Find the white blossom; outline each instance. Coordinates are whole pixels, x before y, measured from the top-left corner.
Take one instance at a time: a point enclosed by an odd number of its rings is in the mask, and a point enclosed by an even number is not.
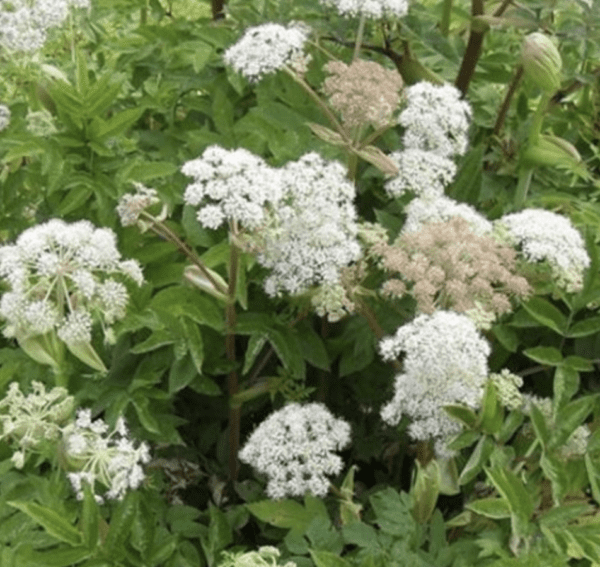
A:
[[[390,157],[398,166],[398,175],[386,182],[385,189],[391,197],[398,197],[409,191],[420,197],[435,198],[443,195],[445,187],[452,181],[456,172],[456,166],[453,161],[436,153],[415,148],[411,148],[400,152],[391,153]]]
[[[575,229],[567,217],[543,209],[526,209],[519,212],[506,215],[495,222],[495,228],[499,235],[508,239],[510,243],[520,248],[521,252],[528,262],[547,262],[558,285],[565,288],[566,292],[577,292],[582,288],[584,273],[591,263],[580,233]]]
[[[95,228],[89,221],[81,221],[71,224],[55,219],[24,231],[14,244],[0,247],[0,277],[8,283],[10,290],[5,293],[0,301],[0,317],[7,319],[4,335],[25,338],[42,334],[55,330],[60,338],[67,343],[88,342],[91,338],[92,321],[99,319],[108,325],[124,316],[128,295],[124,285],[111,277],[114,273],[133,278],[139,286],[144,280],[138,263],[132,260],[122,261],[116,246],[116,238],[112,230]]]
[[[135,188],[135,193],[126,194],[120,198],[116,211],[119,216],[123,226],[131,226],[137,223],[140,215],[144,210],[153,205],[160,202],[157,191],[146,187],[142,184],[137,182],[133,184]]]
[[[142,465],[150,461],[149,447],[144,442],[137,446],[129,439],[127,428],[121,418],[110,434],[108,425],[101,419],[92,420],[90,409],[78,411],[76,420],[63,428],[62,433],[67,462],[73,471],[67,475],[79,500],[83,498],[83,481],[89,484],[98,502],[102,503],[106,499],[122,499],[128,489],[138,489],[145,477]],[[103,485],[107,490],[103,495],[96,494],[96,482]]]
[[[255,82],[260,80],[264,75],[273,73],[288,65],[296,65],[303,60],[303,48],[309,34],[304,27],[293,25],[287,27],[273,23],[268,23],[248,28],[240,40],[225,51],[224,56],[225,62],[250,81]]]
[[[448,197],[442,195],[432,199],[428,198],[414,198],[405,208],[406,218],[402,232],[417,232],[426,224],[436,222],[445,222],[450,220],[455,217],[460,217],[469,223],[471,229],[475,234],[480,235],[490,234],[493,229],[493,224],[474,208],[467,204],[458,202]]]
[[[340,269],[360,258],[360,248],[357,238],[358,230],[353,202],[355,191],[353,185],[347,180],[343,166],[336,162],[328,162],[315,153],[309,153],[295,162],[288,163],[281,171],[281,199],[271,204],[265,224],[256,235],[259,263],[273,271],[265,282],[265,289],[269,295],[276,295],[283,291],[293,294],[301,293],[312,285],[338,282]]]
[[[55,442],[60,438],[61,427],[70,417],[74,409],[74,399],[64,387],[54,387],[49,392],[41,382],[33,381],[31,385],[33,392],[26,396],[21,391],[17,382],[11,382],[6,395],[0,402],[0,421],[2,428],[0,439],[13,441],[18,445],[18,449],[13,455],[13,462],[18,469],[23,467],[27,451],[38,449],[42,444]]]
[[[10,123],[11,116],[11,112],[9,108],[5,105],[0,105],[0,132],[8,127]]]
[[[408,0],[321,0],[321,4],[334,7],[341,15],[352,16],[364,15],[366,17],[376,19],[380,19],[388,17],[395,17],[399,18],[405,16],[408,11]]]
[[[487,358],[490,353],[490,346],[481,336],[474,324],[466,315],[448,311],[438,311],[431,315],[421,315],[409,323],[399,328],[394,336],[385,338],[380,343],[380,351],[384,360],[390,360],[404,353],[402,373],[396,376],[394,397],[381,411],[382,420],[391,425],[396,425],[404,415],[410,418],[409,435],[416,440],[434,440],[438,449],[443,450],[444,442],[449,436],[460,431],[460,425],[451,419],[442,408],[447,405],[461,404],[474,409],[480,405],[488,372]]]
[[[436,86],[428,82],[419,82],[405,90],[407,105],[400,115],[398,122],[406,128],[403,139],[404,147],[434,152],[440,155],[448,157],[465,154],[468,146],[468,132],[471,115],[471,109],[469,104],[461,99],[460,91],[451,85]]]
[[[228,150],[215,145],[207,148],[200,158],[186,162],[181,169],[184,174],[193,178],[193,183],[187,186],[184,195],[184,201],[191,206],[200,206],[197,216],[198,220],[203,226],[213,229],[218,228],[226,220],[239,223],[246,228],[256,228],[263,222],[265,203],[278,200],[280,192],[279,172],[269,166],[259,157],[244,149]]]
[[[252,465],[259,473],[266,475],[268,480],[267,493],[271,498],[278,499],[287,496],[302,496],[308,491],[317,496],[323,496],[328,492],[329,484],[327,476],[340,474],[344,463],[334,452],[343,449],[350,441],[350,426],[344,420],[335,418],[323,404],[317,403],[304,404],[290,403],[272,414],[254,431],[239,454],[240,461]]]

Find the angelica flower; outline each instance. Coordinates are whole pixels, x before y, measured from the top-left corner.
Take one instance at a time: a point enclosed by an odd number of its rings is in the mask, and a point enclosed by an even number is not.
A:
[[[403,139],[404,147],[434,152],[447,157],[464,154],[468,146],[468,131],[472,112],[469,104],[461,99],[460,91],[451,85],[436,86],[428,82],[420,82],[406,89],[407,105],[400,115],[398,123],[406,128]]]
[[[460,425],[451,419],[443,409],[446,405],[461,404],[474,409],[480,405],[488,372],[487,359],[490,353],[490,346],[481,336],[468,316],[448,311],[438,311],[430,315],[421,315],[397,330],[395,334],[380,341],[380,351],[384,360],[390,360],[404,353],[404,372],[396,376],[394,388],[394,397],[381,411],[382,420],[391,425],[396,425],[404,415],[410,417],[409,435],[416,440],[434,440],[439,451],[444,451],[444,442],[451,435],[460,431]]]
[[[408,0],[321,0],[321,4],[333,7],[342,15],[347,16],[359,16],[363,15],[368,18],[376,19],[380,19],[388,17],[395,17],[399,18],[405,16],[408,11]]]
[[[224,551],[222,560],[218,567],[297,567],[296,563],[290,561],[281,566],[279,565],[278,560],[280,556],[280,552],[277,548],[270,546],[261,546],[257,551],[243,552],[230,552]]]
[[[420,197],[432,199],[443,196],[445,187],[452,181],[456,172],[456,166],[453,161],[434,152],[413,148],[398,152],[391,153],[390,158],[398,164],[398,175],[386,182],[385,189],[391,197],[399,197],[409,191]]]
[[[0,403],[0,421],[2,428],[0,439],[15,441],[19,448],[13,455],[13,462],[17,468],[23,468],[27,451],[39,449],[43,444],[55,442],[59,439],[62,425],[69,419],[74,409],[74,399],[65,388],[56,387],[47,392],[44,385],[34,380],[31,385],[33,392],[26,396],[21,391],[17,382],[11,382],[7,393]]]
[[[288,65],[295,65],[302,60],[303,48],[309,34],[305,28],[293,25],[287,27],[273,23],[265,24],[248,28],[242,38],[224,52],[224,61],[250,81],[255,82],[259,81],[264,75],[273,73]]]
[[[96,500],[102,504],[105,498],[121,500],[129,489],[138,489],[145,477],[142,465],[150,461],[149,448],[145,442],[136,446],[131,439],[123,418],[118,419],[114,429],[110,432],[107,424],[101,419],[92,420],[90,409],[78,410],[76,420],[63,428],[62,433],[63,450],[69,467],[74,470],[67,475],[79,500],[83,499],[83,482],[88,483],[94,493],[96,492],[96,481],[108,489],[103,495],[95,494]]]
[[[122,226],[130,226],[135,225],[138,221],[139,217],[144,210],[155,204],[160,202],[157,191],[153,189],[145,187],[143,184],[135,182],[133,184],[136,190],[134,194],[125,194],[119,201],[116,211],[120,218]]]
[[[8,337],[16,337],[19,341],[54,331],[68,346],[91,341],[92,322],[99,319],[104,327],[124,317],[129,294],[124,284],[109,277],[115,274],[123,275],[134,280],[140,286],[143,282],[143,276],[139,264],[132,260],[122,261],[116,246],[116,236],[109,228],[95,228],[89,221],[80,221],[70,225],[57,218],[22,232],[15,244],[0,247],[0,277],[11,287],[0,299],[0,316],[8,321],[3,333]]]
[[[333,452],[344,448],[350,441],[350,426],[344,420],[335,418],[323,404],[311,403],[303,405],[291,403],[270,415],[252,434],[239,454],[240,461],[251,465],[260,473],[266,475],[268,480],[267,493],[271,498],[278,499],[287,496],[300,496],[310,491],[314,496],[325,496],[329,487],[328,475],[336,475],[341,472],[343,465],[341,458]]]
[[[265,280],[265,289],[269,295],[273,296],[285,291],[291,294],[298,294],[315,284],[338,282],[340,270],[360,257],[360,247],[357,239],[358,229],[353,201],[355,191],[353,185],[347,180],[343,166],[336,162],[328,162],[315,153],[309,153],[295,162],[288,163],[280,172],[281,198],[271,204],[264,224],[255,235],[255,245],[259,252],[257,258],[260,264],[272,270],[271,275]]]
[[[193,183],[187,186],[184,195],[184,200],[187,204],[200,207],[197,217],[201,225],[207,228],[216,229],[227,220],[241,224],[246,228],[256,228],[263,222],[265,203],[278,200],[280,192],[279,174],[259,157],[244,149],[228,150],[215,145],[207,148],[200,158],[186,162],[181,169],[184,174],[193,178]]]
[[[558,285],[565,288],[566,292],[576,292],[582,289],[584,273],[591,263],[580,233],[574,228],[569,219],[561,215],[540,209],[526,209],[517,213],[506,215],[495,222],[495,229],[500,236],[507,238],[510,243],[520,248],[521,252],[528,262],[547,262]]]
[[[8,127],[10,123],[11,116],[11,112],[9,108],[5,105],[0,105],[0,132]]]

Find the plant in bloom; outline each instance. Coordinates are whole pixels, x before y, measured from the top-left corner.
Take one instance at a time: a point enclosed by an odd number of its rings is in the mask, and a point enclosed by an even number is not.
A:
[[[393,197],[400,197],[407,191],[413,193],[418,197],[434,199],[443,196],[445,187],[451,182],[456,173],[456,166],[452,160],[436,153],[415,148],[411,148],[400,152],[391,153],[390,157],[398,166],[398,175],[386,182],[385,187],[388,194]]]
[[[402,374],[396,375],[393,398],[381,411],[382,419],[390,425],[396,425],[404,415],[410,418],[409,434],[414,440],[425,441],[434,440],[437,454],[447,456],[448,450],[445,445],[448,437],[460,431],[460,425],[451,419],[443,409],[445,405],[461,404],[473,409],[480,405],[488,373],[487,358],[490,353],[490,346],[482,337],[471,320],[465,315],[449,311],[438,311],[430,315],[421,315],[399,328],[394,335],[380,340],[380,351],[384,360],[392,360],[404,353]]]
[[[257,551],[243,552],[223,552],[223,558],[218,567],[296,567],[296,563],[289,561],[282,565],[277,562],[281,554],[279,550],[272,546],[261,546]]]
[[[323,404],[317,403],[304,404],[290,403],[272,414],[258,426],[240,452],[239,457],[242,462],[249,464],[268,478],[267,491],[269,497],[276,499],[292,496],[300,496],[310,491],[314,496],[323,496],[328,492],[329,484],[327,476],[339,474],[343,467],[342,459],[334,453],[346,447],[350,441],[350,426],[344,420],[335,418]]]
[[[155,189],[148,188],[140,183],[134,182],[135,192],[123,195],[119,201],[116,211],[119,216],[122,226],[131,226],[137,224],[140,216],[146,209],[160,202],[158,195]]]
[[[321,0],[321,4],[333,7],[342,15],[347,16],[363,16],[373,19],[380,19],[388,17],[395,17],[399,18],[405,16],[408,11],[408,0]]]
[[[48,30],[61,25],[66,18],[71,7],[80,8],[89,7],[90,0],[0,0],[0,46],[10,51],[23,52],[31,52],[39,50],[45,44]]]
[[[248,28],[240,40],[225,51],[224,56],[225,62],[251,82],[258,82],[265,74],[271,74],[280,70],[287,66],[293,66],[297,63],[302,62],[304,45],[308,38],[308,30],[297,25],[285,26],[273,23],[269,23]]]
[[[78,356],[82,356],[77,346],[91,341],[92,323],[99,320],[107,338],[111,338],[113,323],[124,317],[129,295],[124,284],[114,279],[112,275],[126,276],[140,285],[144,282],[140,265],[134,260],[122,260],[116,246],[116,236],[110,229],[94,227],[90,222],[84,221],[68,224],[57,218],[22,232],[14,244],[0,247],[0,276],[11,289],[4,293],[0,302],[0,316],[6,320],[4,336],[15,337],[24,349],[29,338],[54,332]]]
[[[500,237],[505,238],[513,245],[519,247],[526,260],[530,262],[546,262],[550,268],[553,277],[559,287],[564,287],[567,292],[576,292],[582,289],[585,270],[590,266],[590,259],[585,248],[584,242],[579,232],[574,228],[569,219],[561,215],[540,209],[526,209],[519,212],[503,216],[494,223],[494,227]]]
[[[349,66],[340,61],[333,61],[326,64],[325,69],[329,74],[323,85],[323,91],[328,97],[330,105],[340,114],[345,125],[349,128],[356,128],[369,125],[379,128],[389,125],[393,114],[399,106],[400,100],[399,92],[404,84],[400,75],[396,70],[387,69],[375,62],[371,61],[355,60]]]
[[[409,87],[405,91],[407,105],[400,114],[397,122],[405,128],[403,143],[405,148],[418,149],[429,151],[448,157],[465,154],[468,146],[468,133],[472,111],[468,102],[461,100],[460,91],[451,85],[436,86],[428,82],[423,81]]]
[[[313,285],[339,282],[340,270],[360,258],[360,248],[357,238],[356,212],[353,203],[355,192],[353,185],[346,179],[344,167],[339,163],[326,161],[314,152],[305,155],[297,161],[288,163],[280,171],[281,197],[269,207],[264,225],[253,236],[258,262],[272,271],[264,285],[266,292],[273,296],[285,291],[291,294],[300,294]]]
[[[0,131],[5,130],[9,126],[11,117],[11,112],[9,108],[5,105],[0,105]]]
[[[23,468],[27,452],[40,449],[43,445],[55,443],[59,440],[62,426],[71,418],[74,410],[74,399],[65,388],[55,387],[47,392],[42,382],[32,381],[32,387],[33,392],[26,396],[21,391],[18,382],[11,382],[6,395],[0,402],[0,421],[2,428],[0,439],[9,440],[16,443],[19,448],[13,453],[12,460],[16,468]]]
[[[184,195],[184,201],[191,206],[200,206],[197,215],[198,223],[207,228],[216,229],[226,221],[237,223],[248,229],[256,228],[264,222],[265,214],[264,208],[267,202],[277,201],[280,194],[280,181],[278,171],[269,166],[259,157],[244,149],[228,150],[215,145],[207,148],[200,158],[186,162],[181,169],[184,174],[193,178],[193,183],[187,186]]]
[[[67,466],[73,471],[67,474],[79,501],[83,498],[83,485],[87,482],[95,493],[97,481],[108,489],[103,495],[95,494],[96,500],[102,504],[105,498],[112,499],[122,499],[128,490],[139,488],[145,477],[142,465],[150,461],[149,447],[144,442],[136,447],[130,436],[123,417],[118,419],[113,431],[109,432],[109,426],[101,419],[91,420],[91,409],[78,410],[76,420],[62,429],[62,448]]]

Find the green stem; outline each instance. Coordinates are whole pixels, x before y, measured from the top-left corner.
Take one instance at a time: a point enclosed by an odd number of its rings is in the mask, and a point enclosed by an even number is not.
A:
[[[359,56],[363,38],[364,34],[364,29],[366,17],[364,13],[362,13],[359,22],[359,26],[357,32],[356,40],[355,44],[353,57],[353,61],[357,60]]]
[[[542,122],[547,111],[549,103],[552,97],[552,93],[544,92],[534,114],[531,125],[528,140],[531,145],[536,144],[541,133]]]
[[[499,136],[503,128],[507,113],[517,88],[518,84],[519,84],[524,72],[522,65],[519,65],[517,70],[510,84],[498,114],[494,128],[493,135]]]
[[[225,344],[227,360],[233,364],[236,362],[235,336],[236,316],[236,309],[235,305],[239,264],[239,249],[232,243],[230,249],[229,276],[228,301],[226,307],[226,331]],[[229,414],[229,475],[231,481],[236,481],[238,472],[238,465],[237,454],[239,449],[241,412],[239,405],[230,405]],[[227,382],[229,399],[233,400],[238,393],[239,387],[237,370],[234,366],[228,375]],[[235,228],[231,226],[231,231],[235,234]]]
[[[448,37],[449,31],[453,1],[454,0],[444,0],[442,7],[442,14],[440,22],[440,31],[443,37]]]
[[[519,174],[517,188],[516,190],[514,206],[517,211],[522,209],[524,205],[530,185],[534,168],[530,166],[526,166],[522,165],[519,170]]]
[[[278,377],[268,377],[256,385],[237,392],[234,396],[230,398],[230,408],[239,408],[246,402],[268,393],[274,389],[274,382],[279,382],[282,380]]]

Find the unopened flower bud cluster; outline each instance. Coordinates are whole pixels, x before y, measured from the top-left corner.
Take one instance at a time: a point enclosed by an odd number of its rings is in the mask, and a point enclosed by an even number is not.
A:
[[[328,492],[329,486],[328,476],[340,474],[343,466],[342,459],[334,453],[344,448],[350,441],[350,426],[344,420],[335,418],[324,405],[317,403],[304,404],[290,403],[272,414],[258,426],[239,453],[239,457],[242,462],[249,464],[268,479],[267,490],[269,497],[276,499],[292,496],[300,496],[310,491],[314,496],[323,496]]]
[[[124,194],[119,201],[116,211],[119,216],[122,226],[132,226],[137,224],[140,216],[144,211],[153,205],[161,202],[155,189],[147,188],[142,183],[134,183],[135,193]]]
[[[81,221],[71,224],[55,219],[24,231],[14,244],[0,247],[0,277],[11,287],[0,299],[0,317],[6,320],[7,324],[4,329],[5,336],[22,339],[55,331],[60,339],[69,345],[91,341],[91,332],[93,320],[100,320],[104,327],[124,317],[128,298],[126,286],[110,276],[117,275],[133,279],[139,286],[144,282],[140,265],[134,260],[122,261],[116,246],[116,235],[108,228],[95,228],[89,221]]]

